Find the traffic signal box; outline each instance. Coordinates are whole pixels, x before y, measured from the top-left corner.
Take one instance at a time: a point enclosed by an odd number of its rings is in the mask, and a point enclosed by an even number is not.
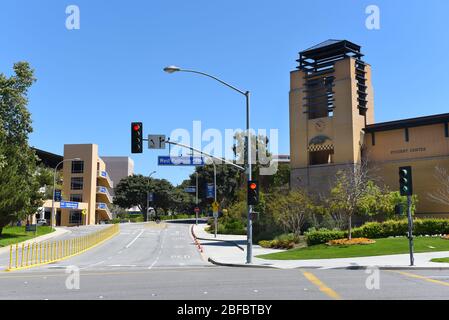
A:
[[[412,170],[411,166],[406,166],[404,167],[400,167],[399,170],[399,176],[400,192],[401,196],[410,196],[413,194],[412,177]]]
[[[142,153],[143,151],[143,126],[142,122],[132,122],[131,125],[131,152],[134,153]]]
[[[257,205],[259,202],[259,186],[257,181],[251,180],[253,181],[248,181],[248,189],[247,194],[248,200],[247,198],[248,204],[249,205]]]

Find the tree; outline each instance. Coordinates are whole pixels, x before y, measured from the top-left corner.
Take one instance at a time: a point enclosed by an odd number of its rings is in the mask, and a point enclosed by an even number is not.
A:
[[[346,218],[348,229],[348,238],[351,239],[352,235],[352,219],[360,207],[364,197],[366,196],[369,191],[368,167],[366,162],[363,162],[359,165],[351,165],[344,169],[337,172],[336,177],[335,184],[331,191],[329,202],[329,208],[332,215],[336,218]]]
[[[173,187],[171,183],[164,179],[155,179],[141,175],[132,175],[121,180],[116,187],[115,191],[114,204],[124,208],[129,208],[137,205],[143,216],[145,221],[147,217],[147,192],[152,192],[154,197],[153,201],[150,205],[154,206],[156,210],[161,208],[165,214],[170,207],[173,194]]]
[[[267,205],[268,209],[274,217],[276,222],[284,227],[285,232],[291,232],[298,236],[301,234],[303,226],[309,217],[315,210],[315,206],[306,193],[300,190],[294,190],[285,195],[280,195]]]
[[[434,202],[441,203],[439,204],[449,205],[449,176],[447,171],[445,168],[437,166],[435,169],[435,177],[438,183],[438,188],[435,192],[431,193],[428,195],[430,199]]]
[[[29,64],[25,62],[19,62],[14,65],[13,69],[15,74],[10,77],[0,74],[0,161],[1,165],[0,176],[0,235],[5,225],[22,218],[27,214],[37,210],[38,204],[36,197],[39,187],[35,180],[36,162],[36,156],[28,144],[28,136],[32,131],[31,116],[27,108],[28,101],[27,96],[28,90],[35,80]]]

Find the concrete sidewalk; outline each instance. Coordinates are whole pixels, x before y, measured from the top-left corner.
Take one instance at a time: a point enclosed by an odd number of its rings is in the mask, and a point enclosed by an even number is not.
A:
[[[409,254],[405,254],[377,256],[349,258],[327,259],[299,260],[271,260],[256,258],[259,255],[283,251],[285,250],[267,249],[263,248],[257,245],[253,245],[253,263],[249,265],[245,263],[246,261],[246,236],[234,235],[218,235],[215,240],[214,235],[204,231],[208,224],[201,224],[197,225],[193,225],[193,232],[200,242],[203,248],[204,255],[214,264],[228,266],[251,267],[269,267],[282,269],[309,268],[335,269],[339,268],[352,269],[372,267],[377,267],[381,269],[449,269],[449,263],[438,263],[430,262],[431,259],[436,258],[449,257],[449,251],[442,252],[414,253],[415,264],[413,267],[409,266]]]

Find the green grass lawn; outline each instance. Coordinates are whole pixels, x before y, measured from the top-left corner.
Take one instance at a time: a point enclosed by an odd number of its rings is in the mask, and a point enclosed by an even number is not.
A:
[[[293,249],[283,252],[261,255],[257,258],[277,260],[291,260],[314,259],[344,258],[398,254],[409,253],[409,248],[408,239],[404,237],[400,238],[391,238],[375,239],[376,243],[367,245],[337,246],[329,246],[325,244],[311,246],[309,247]],[[438,237],[418,237],[414,239],[414,253],[438,251],[449,251],[449,240],[445,240]]]
[[[431,262],[436,262],[445,263],[449,263],[449,257],[445,257],[447,258],[437,258],[431,259]]]
[[[53,227],[47,226],[37,226],[37,232],[36,236],[34,232],[25,232],[25,226],[20,227],[14,226],[16,227],[8,227],[10,226],[3,228],[3,232],[0,236],[0,247],[4,247],[13,244],[31,239],[37,236],[45,235],[54,231]]]

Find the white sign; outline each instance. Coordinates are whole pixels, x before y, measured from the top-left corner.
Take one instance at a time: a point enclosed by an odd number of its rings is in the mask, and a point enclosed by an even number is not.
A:
[[[151,149],[165,149],[165,139],[166,139],[165,135],[148,135],[148,148]]]

